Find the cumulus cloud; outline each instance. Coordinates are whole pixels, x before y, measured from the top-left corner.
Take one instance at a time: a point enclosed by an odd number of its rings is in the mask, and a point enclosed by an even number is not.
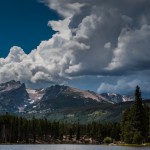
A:
[[[65,17],[69,17],[75,15],[75,14],[80,12],[80,9],[86,4],[84,3],[80,3],[80,1],[75,2],[72,0],[60,0],[62,1],[58,0],[41,0],[39,1],[45,4],[49,7],[51,8],[49,9],[53,9],[55,10],[64,17],[67,18]]]
[[[6,59],[0,58],[0,82],[4,82],[11,79],[19,80],[23,82],[34,84],[47,82],[52,83],[62,83],[71,78],[79,76],[94,75],[98,75],[102,76],[105,75],[110,76],[115,75],[134,74],[142,70],[150,70],[149,64],[150,60],[150,42],[149,44],[150,36],[150,12],[149,8],[150,4],[150,0],[126,0],[122,1],[118,0],[109,0],[105,1],[99,0],[77,0],[76,2],[73,0],[39,0],[51,9],[56,10],[62,17],[62,19],[57,21],[48,21],[48,25],[56,32],[52,37],[52,38],[46,41],[42,41],[30,54],[26,55],[20,47],[12,47],[9,54]],[[99,90],[102,86],[105,90],[105,85],[101,85]],[[119,80],[117,84],[121,84]],[[112,86],[108,84],[109,88]]]
[[[110,92],[124,94],[134,95],[134,91],[136,86],[138,85],[140,86],[142,91],[143,91],[143,95],[145,96],[149,95],[150,91],[149,87],[150,83],[150,79],[146,77],[148,79],[143,81],[139,78],[135,79],[135,75],[133,78],[133,76],[131,77],[123,77],[115,82],[116,83],[101,83],[101,84],[97,90],[98,93],[112,93]]]
[[[146,25],[144,25],[139,29],[132,30],[130,29],[122,29],[122,31],[118,39],[118,45],[114,52],[114,56],[108,68],[108,69],[112,70],[117,69],[124,69],[125,71],[132,70],[143,70],[147,69],[149,70],[150,68],[148,64],[150,63],[150,42],[149,44],[150,36],[150,26]]]
[[[65,18],[70,17],[70,22],[68,27],[72,34],[71,40],[73,40],[79,43],[83,43],[90,48],[84,52],[77,48],[78,53],[74,53],[74,67],[70,66],[71,70],[70,71],[67,69],[66,73],[77,76],[78,75],[119,75],[127,73],[134,73],[134,71],[149,69],[149,65],[148,67],[150,52],[149,54],[150,43],[148,42],[150,39],[149,33],[150,34],[149,28],[150,18],[149,11],[150,1],[146,0],[138,0],[128,1],[130,0],[123,1],[115,0],[101,1],[97,0],[93,1],[89,0],[78,0],[76,3],[72,0],[52,1],[54,0],[43,0],[42,2],[52,9],[56,10],[59,14]],[[73,72],[71,68],[76,68]]]

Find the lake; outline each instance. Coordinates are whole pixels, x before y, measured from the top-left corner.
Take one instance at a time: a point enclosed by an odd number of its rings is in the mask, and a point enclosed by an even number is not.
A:
[[[0,150],[149,150],[150,148],[150,147],[127,147],[115,146],[111,146],[95,145],[0,145]]]

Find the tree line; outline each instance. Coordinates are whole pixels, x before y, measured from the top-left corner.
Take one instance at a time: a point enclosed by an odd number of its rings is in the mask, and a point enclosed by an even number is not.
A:
[[[116,140],[119,140],[121,131],[119,123],[103,123],[103,124],[95,122],[90,123],[85,125],[80,123],[72,124],[60,122],[53,121],[53,122],[49,121],[46,119],[37,119],[34,117],[30,120],[29,120],[25,118],[14,116],[7,114],[6,115],[0,116],[0,143],[37,143],[37,141],[40,141],[44,143],[54,143],[58,140],[58,143],[65,142],[73,142],[74,139],[74,142],[82,140],[82,142],[91,142],[87,140],[90,139],[99,143],[102,143],[103,139],[108,136],[109,137],[111,137]]]
[[[124,111],[123,114],[122,122],[108,122],[104,123],[98,122],[93,122],[86,124],[80,124],[80,122],[78,119],[77,123],[72,124],[65,122],[50,121],[46,119],[36,119],[34,116],[32,119],[28,119],[21,117],[11,115],[7,113],[7,114],[0,116],[0,143],[75,143],[79,142],[84,143],[102,143],[106,139],[111,141],[109,142],[116,141],[122,141],[126,143],[139,144],[146,142],[150,142],[150,108],[142,103],[141,92],[139,87],[137,86],[135,93],[135,100],[131,107]]]

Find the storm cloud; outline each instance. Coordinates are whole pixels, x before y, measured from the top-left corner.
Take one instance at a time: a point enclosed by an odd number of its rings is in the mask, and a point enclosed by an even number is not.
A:
[[[122,0],[124,1],[116,0],[76,0],[78,1],[70,0],[40,0],[40,2],[53,9],[63,18],[57,21],[48,21],[48,26],[52,28],[56,32],[51,39],[41,42],[29,55],[25,54],[21,48],[15,46],[11,48],[9,55],[5,59],[1,58],[0,61],[0,83],[12,79],[18,80],[32,84],[45,83],[47,82],[52,83],[63,83],[77,77],[90,75],[95,76],[118,76],[118,81],[116,81],[116,90],[120,85],[120,78],[123,76],[129,77],[142,71],[145,73],[149,72],[150,68],[150,14],[150,0]],[[111,83],[102,83],[97,91],[102,92],[102,86],[106,91],[111,88]],[[140,84],[142,80],[142,74],[136,83]],[[108,89],[103,85],[109,85]]]

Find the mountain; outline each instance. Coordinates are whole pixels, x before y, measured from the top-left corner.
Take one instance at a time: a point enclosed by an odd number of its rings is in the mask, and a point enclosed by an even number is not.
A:
[[[26,110],[35,111],[48,110],[64,108],[69,107],[76,107],[91,106],[104,103],[111,103],[111,102],[102,96],[94,92],[90,91],[80,90],[72,87],[61,85],[54,85],[56,86],[52,86],[45,89],[37,90],[27,90],[31,100],[30,105],[26,109]]]
[[[18,111],[25,105],[26,105],[29,98],[29,96],[26,90],[25,84],[21,84],[18,80],[17,82],[13,80],[12,81],[0,84],[0,110],[1,112],[5,111],[4,112],[8,111],[11,112]]]
[[[41,89],[26,89],[26,87],[24,83],[20,83],[19,81],[15,81],[13,80],[8,82],[0,84],[0,112],[4,111],[13,112],[17,111],[20,112],[31,112],[29,113],[41,111],[42,112],[51,112],[52,110],[68,108],[84,107],[88,106],[92,107],[93,106],[105,104],[113,104],[128,101],[132,100],[131,99],[130,97],[124,96],[117,94],[104,93],[100,95],[92,91],[86,90],[82,90],[75,88],[67,86],[61,85],[57,85],[51,86],[47,88]]]
[[[132,101],[134,100],[133,96],[127,96],[114,93],[102,93],[101,95],[105,98],[109,100],[110,102],[115,103],[125,102]]]
[[[41,118],[45,117],[51,120],[61,120],[69,122],[76,122],[79,118],[82,123],[94,121],[116,121],[120,119],[123,111],[132,104],[133,98],[129,96],[125,96],[118,94],[112,93],[108,93],[98,94],[92,91],[86,90],[82,90],[68,86],[60,85],[51,86],[46,88],[40,89],[27,89],[24,83],[17,81],[12,80],[8,82],[0,84],[0,114],[7,112],[18,114],[30,118],[34,115],[36,117]],[[150,100],[147,100],[146,103],[150,106]]]

